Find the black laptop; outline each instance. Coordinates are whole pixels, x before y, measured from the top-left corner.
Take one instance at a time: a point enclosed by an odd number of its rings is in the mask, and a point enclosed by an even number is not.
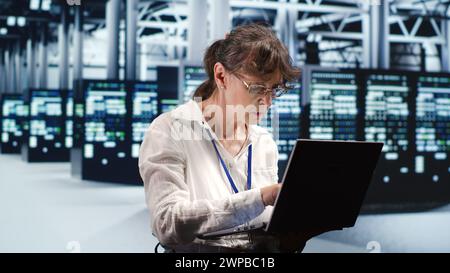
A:
[[[283,184],[277,198],[269,221],[246,224],[232,228],[206,233],[197,236],[202,239],[210,239],[242,232],[260,230],[272,234],[322,229],[335,230],[354,226],[358,216],[383,146],[381,142],[338,141],[316,140],[308,140],[298,139],[291,154],[282,180]]]

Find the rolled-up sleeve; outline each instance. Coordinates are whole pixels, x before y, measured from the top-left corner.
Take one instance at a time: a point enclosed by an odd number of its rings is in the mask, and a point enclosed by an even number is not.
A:
[[[252,189],[234,194],[219,200],[191,200],[189,190],[185,178],[186,158],[181,141],[173,137],[168,122],[159,116],[152,124],[146,134],[140,149],[139,160],[139,170],[145,186],[146,201],[150,212],[152,231],[162,244],[167,245],[186,244],[192,242],[198,234],[236,226],[247,222],[256,217],[264,211],[264,207],[259,188]]]

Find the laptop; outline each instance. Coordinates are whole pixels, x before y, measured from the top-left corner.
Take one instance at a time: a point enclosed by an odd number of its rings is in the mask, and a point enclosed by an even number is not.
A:
[[[196,237],[203,239],[215,239],[219,237],[243,232],[260,231],[275,234],[313,230],[338,230],[354,226],[359,213],[384,144],[380,142],[310,140],[298,139],[291,153],[282,179],[283,183],[274,205],[269,221],[254,222],[227,229],[201,234]]]

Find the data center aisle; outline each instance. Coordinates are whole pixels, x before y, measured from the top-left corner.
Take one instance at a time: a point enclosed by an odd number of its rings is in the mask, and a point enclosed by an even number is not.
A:
[[[144,199],[143,187],[83,181],[70,177],[70,163],[37,163],[29,164],[22,161],[19,155],[0,155],[0,198],[2,205],[0,209],[0,252],[68,252],[80,250],[82,252],[153,252],[157,241],[151,234],[149,223],[150,222]],[[323,240],[313,239],[308,245],[304,252],[361,252],[359,248],[355,248],[342,243]]]
[[[157,239],[151,235],[149,216],[145,205],[143,187],[83,181],[70,177],[70,163],[35,163],[31,164],[23,162],[18,155],[0,155],[0,199],[3,203],[0,207],[0,252],[67,252],[76,251],[78,245],[81,252],[153,252]],[[328,233],[309,241],[304,252],[369,252],[368,243],[374,241],[379,242],[382,252],[415,251],[423,252],[436,251],[450,252],[450,208],[441,208],[431,212],[382,215],[365,215],[360,217],[355,228],[342,231]]]
[[[357,221],[355,227],[347,230],[327,233],[320,236],[321,239],[330,240],[336,242],[343,242],[368,249],[379,246],[379,252],[393,253],[405,252],[409,253],[416,252],[441,252],[450,253],[450,205],[439,208],[421,212],[377,215],[368,215],[360,216]]]
[[[67,252],[76,251],[79,245],[81,252],[152,252],[158,240],[151,235],[149,218],[144,199],[143,187],[81,181],[70,176],[70,163],[38,163],[28,164],[22,161],[18,155],[0,155],[0,198],[2,205],[0,209],[0,252]]]

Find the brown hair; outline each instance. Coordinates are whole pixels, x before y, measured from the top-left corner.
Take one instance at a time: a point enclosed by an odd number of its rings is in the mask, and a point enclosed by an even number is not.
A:
[[[231,73],[239,72],[266,79],[274,73],[279,71],[285,81],[292,81],[298,79],[301,70],[293,66],[293,62],[286,47],[280,41],[269,27],[258,24],[251,24],[240,26],[231,31],[225,39],[215,41],[205,52],[203,63],[208,79],[197,88],[193,96],[200,97],[205,100],[211,96],[216,88],[214,76],[214,66],[218,61]]]

